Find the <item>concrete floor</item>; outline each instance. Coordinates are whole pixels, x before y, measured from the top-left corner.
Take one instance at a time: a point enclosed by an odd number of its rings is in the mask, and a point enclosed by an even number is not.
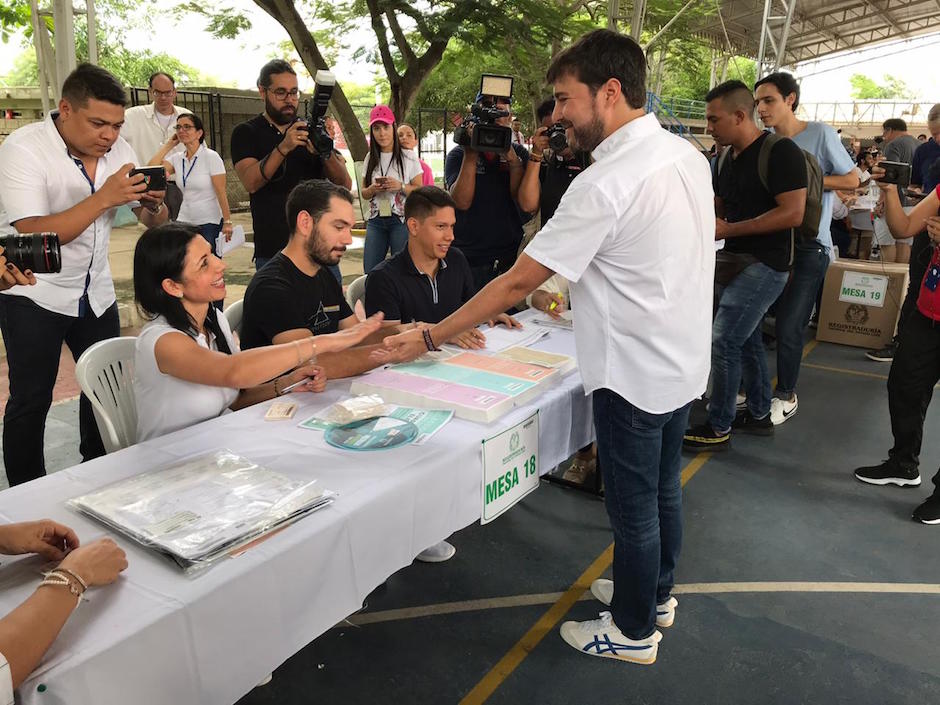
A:
[[[655,666],[644,667],[579,655],[559,638],[560,620],[594,618],[603,607],[586,592],[592,569],[611,541],[605,509],[595,498],[547,484],[492,525],[467,527],[452,538],[459,552],[448,564],[415,564],[397,574],[368,599],[366,609],[311,643],[277,670],[271,683],[249,693],[239,705],[321,703],[500,704],[647,703],[780,703],[922,704],[940,702],[940,672],[934,633],[940,621],[940,562],[937,558],[938,529],[910,522],[910,510],[933,490],[928,480],[940,462],[940,438],[928,432],[923,453],[924,485],[919,489],[875,488],[855,481],[853,467],[882,460],[891,442],[884,381],[889,366],[868,362],[858,349],[821,344],[809,352],[800,380],[800,411],[771,438],[738,437],[732,452],[685,460],[701,466],[685,487],[685,543],[678,573],[679,606],[675,625],[666,631]],[[549,612],[563,595],[578,600],[572,608]],[[940,413],[933,407],[925,428],[938,428]],[[599,564],[608,576],[609,558]]]

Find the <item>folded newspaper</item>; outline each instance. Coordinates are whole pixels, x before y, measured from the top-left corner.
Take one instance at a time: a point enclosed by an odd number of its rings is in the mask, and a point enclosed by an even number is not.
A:
[[[316,480],[296,479],[267,469],[228,450],[221,450],[122,480],[88,494],[71,499],[68,504],[145,546],[166,555],[188,571],[204,568],[244,546],[332,502],[336,493],[317,487]]]

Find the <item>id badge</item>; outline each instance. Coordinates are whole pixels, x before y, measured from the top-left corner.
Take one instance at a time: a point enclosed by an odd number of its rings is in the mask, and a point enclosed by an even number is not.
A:
[[[378,204],[379,216],[383,217],[387,217],[392,215],[392,205],[390,199],[382,197],[378,199]]]
[[[924,282],[924,287],[934,293],[940,283],[940,263],[935,262],[932,263],[927,272]]]

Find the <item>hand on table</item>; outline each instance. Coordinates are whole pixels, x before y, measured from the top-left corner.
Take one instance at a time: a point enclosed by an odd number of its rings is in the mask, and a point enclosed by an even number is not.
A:
[[[102,538],[74,550],[61,562],[60,567],[74,573],[84,581],[89,587],[109,584],[117,578],[118,574],[126,569],[128,564],[125,552],[110,538]]]
[[[79,547],[80,543],[78,537],[71,528],[49,519],[16,523],[0,526],[0,553],[8,555],[35,553],[51,561],[61,561],[70,551]]]

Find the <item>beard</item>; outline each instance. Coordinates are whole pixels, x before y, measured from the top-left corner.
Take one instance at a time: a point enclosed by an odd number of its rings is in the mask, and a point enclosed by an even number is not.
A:
[[[571,129],[573,138],[571,146],[574,149],[590,152],[594,150],[604,139],[604,126],[595,108],[592,107],[592,118],[590,122],[582,126],[578,126],[572,125]]]
[[[313,232],[305,245],[305,251],[308,258],[314,263],[322,267],[328,267],[336,265],[340,262],[342,255],[346,248],[342,247],[342,251],[338,252],[326,245],[320,235],[316,223]]]
[[[295,107],[288,104],[278,111],[265,95],[265,110],[268,116],[279,126],[287,125],[293,122],[296,117],[297,111]]]

